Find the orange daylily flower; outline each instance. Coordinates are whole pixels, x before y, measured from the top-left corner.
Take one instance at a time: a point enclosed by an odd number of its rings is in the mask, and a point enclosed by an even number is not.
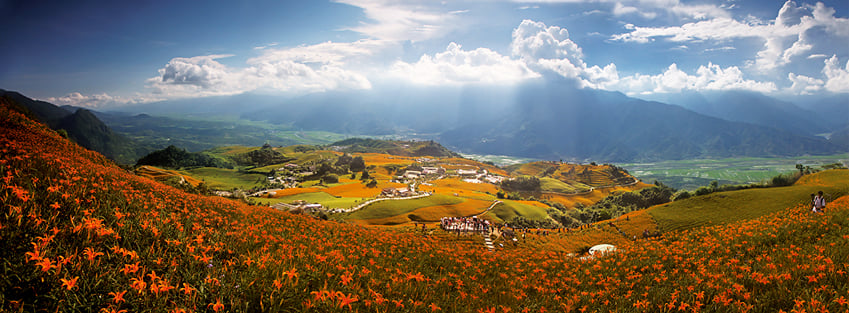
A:
[[[60,279],[62,283],[62,286],[66,288],[66,290],[70,290],[75,287],[76,287],[76,284],[79,277],[75,277],[72,279]]]

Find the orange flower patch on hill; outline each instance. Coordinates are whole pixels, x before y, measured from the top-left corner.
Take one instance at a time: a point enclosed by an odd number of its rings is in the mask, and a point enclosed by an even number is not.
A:
[[[375,197],[379,195],[384,188],[397,188],[406,187],[406,184],[387,182],[380,182],[376,187],[372,188],[367,187],[366,185],[360,182],[353,182],[355,183],[346,184],[323,189],[323,191],[334,196],[340,197],[363,198]]]
[[[491,194],[497,193],[498,189],[496,186],[488,183],[473,183],[465,182],[459,179],[455,178],[448,178],[432,181],[431,184],[433,184],[437,187],[443,187],[441,188],[464,190],[475,191],[484,193],[488,192]]]
[[[271,198],[278,198],[293,195],[305,193],[317,192],[321,189],[313,187],[308,188],[291,188],[275,190],[272,196],[270,191],[268,195]]]
[[[381,166],[391,164],[407,165],[415,163],[415,158],[402,156],[397,156],[385,154],[373,153],[356,153],[355,156],[361,156],[363,160],[366,165],[370,165]]]
[[[136,174],[140,176],[147,177],[156,180],[163,180],[176,176],[180,177],[193,186],[198,186],[202,181],[187,175],[183,175],[177,172],[172,170],[168,170],[152,166],[145,165],[140,167],[136,170]]]

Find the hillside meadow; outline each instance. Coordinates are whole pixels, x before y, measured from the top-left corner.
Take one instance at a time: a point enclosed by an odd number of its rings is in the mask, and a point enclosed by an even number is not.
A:
[[[547,247],[557,243],[528,240],[487,253],[479,237],[360,226],[319,220],[218,198],[192,195],[123,170],[101,156],[65,140],[56,133],[5,106],[0,106],[0,195],[3,205],[0,217],[0,310],[15,312],[407,312],[733,312],[843,312],[849,307],[849,197],[831,200],[824,214],[811,214],[806,206],[789,206],[759,217],[665,233],[657,239],[619,240],[619,251],[599,258],[581,259]]]

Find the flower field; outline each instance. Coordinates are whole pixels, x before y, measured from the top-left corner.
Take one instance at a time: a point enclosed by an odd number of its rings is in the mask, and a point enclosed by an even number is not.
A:
[[[427,237],[419,233],[328,222],[217,198],[191,195],[120,169],[102,156],[83,149],[5,105],[0,105],[0,266],[0,311],[121,312],[582,312],[846,312],[849,308],[849,200],[845,196],[829,203],[824,215],[812,214],[804,207],[791,207],[754,219],[667,233],[657,240],[621,240],[618,253],[595,259],[581,260],[557,251],[540,249],[541,245],[522,245],[488,253],[479,240],[439,233]]]

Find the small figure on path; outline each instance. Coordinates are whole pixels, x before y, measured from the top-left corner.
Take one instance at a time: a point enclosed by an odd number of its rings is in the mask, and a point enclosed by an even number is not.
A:
[[[822,213],[824,210],[826,204],[825,201],[822,191],[818,191],[817,195],[814,198],[813,202],[814,208],[814,212]]]

